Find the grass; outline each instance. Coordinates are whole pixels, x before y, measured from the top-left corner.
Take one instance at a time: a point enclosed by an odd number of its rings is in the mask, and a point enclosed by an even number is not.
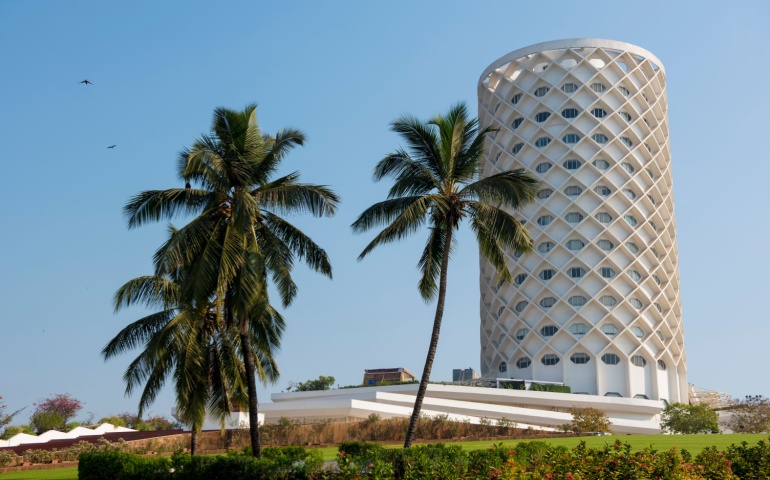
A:
[[[574,437],[545,439],[545,441],[555,446],[564,446],[571,449],[584,440],[589,447],[600,448],[607,443],[611,444],[618,440],[631,445],[633,451],[641,450],[651,445],[657,450],[668,450],[674,447],[688,450],[691,454],[696,455],[707,446],[716,446],[720,451],[733,444],[739,444],[744,441],[753,444],[762,439],[768,439],[768,434],[725,434],[721,435],[703,434],[694,435],[624,435],[597,437]],[[470,451],[484,449],[490,447],[494,442],[484,441],[450,442],[446,444],[459,445],[465,450]],[[335,460],[338,451],[337,447],[324,447],[319,449],[325,461]],[[521,442],[533,441],[527,439],[502,441],[504,446],[512,447]],[[386,448],[401,448],[402,444],[385,445]],[[0,480],[6,480],[4,477],[0,476]]]
[[[77,480],[78,476],[78,467],[71,467],[69,468],[65,468],[46,470],[30,470],[14,472],[4,474],[0,474],[0,479],[5,480]]]
[[[571,449],[584,440],[589,447],[600,448],[607,443],[611,444],[618,440],[631,445],[633,451],[638,451],[651,445],[657,450],[668,450],[674,447],[688,450],[691,454],[696,455],[704,448],[708,446],[716,446],[720,451],[733,444],[739,444],[744,441],[753,444],[760,440],[769,438],[767,434],[727,434],[719,435],[700,434],[696,435],[625,435],[598,437],[577,437],[544,439],[549,443],[556,446],[564,446]],[[49,470],[32,470],[0,474],[0,480],[77,480],[77,467]],[[490,447],[494,442],[484,441],[469,441],[467,442],[445,442],[449,444],[459,445],[466,451],[480,450]],[[322,454],[324,461],[335,460],[338,452],[338,447],[323,447],[318,449]],[[503,445],[512,448],[520,442],[532,441],[530,439],[502,441]],[[386,448],[401,448],[401,444],[386,445]]]

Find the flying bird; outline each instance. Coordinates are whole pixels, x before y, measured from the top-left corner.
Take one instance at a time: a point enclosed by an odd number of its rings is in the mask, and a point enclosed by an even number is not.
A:
[[[78,83],[89,85],[93,85],[93,83],[86,79],[85,79],[82,81]]]
[[[109,149],[113,149],[117,146],[116,145],[112,145],[107,147]]]

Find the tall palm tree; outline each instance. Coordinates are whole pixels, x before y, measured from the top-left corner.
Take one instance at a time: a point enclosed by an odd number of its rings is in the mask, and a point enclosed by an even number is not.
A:
[[[466,106],[460,103],[451,107],[447,115],[438,115],[425,123],[411,116],[404,116],[391,123],[391,130],[399,134],[408,146],[408,150],[400,149],[382,159],[374,169],[375,182],[389,176],[395,179],[387,199],[366,209],[352,225],[354,232],[364,232],[382,224],[386,227],[365,247],[359,257],[359,261],[379,245],[400,240],[427,224],[430,233],[418,264],[421,274],[417,289],[426,302],[438,297],[430,344],[404,446],[408,448],[412,443],[435,356],[445,304],[447,271],[453,244],[453,234],[462,220],[467,218],[476,236],[481,254],[496,268],[499,282],[510,281],[511,275],[503,255],[506,250],[523,253],[531,250],[531,238],[520,222],[503,208],[514,210],[533,200],[538,190],[538,181],[520,168],[480,179],[484,142],[491,128],[479,129],[477,119],[469,119]]]
[[[184,423],[192,427],[191,452],[195,454],[198,435],[205,419],[207,411],[216,415],[224,428],[224,420],[231,412],[232,406],[246,406],[245,370],[241,361],[239,338],[225,329],[212,309],[216,306],[213,302],[201,308],[180,303],[180,281],[175,278],[147,276],[130,280],[115,293],[115,311],[138,303],[160,310],[129,324],[104,347],[102,354],[106,360],[142,345],[144,349],[129,366],[124,374],[126,393],[130,395],[136,388],[144,385],[139,404],[139,418],[154,400],[169,377],[173,379],[178,416]],[[262,315],[256,315],[252,331],[257,333],[252,344],[257,350],[254,355],[259,359],[258,375],[263,382],[278,380],[278,372],[273,356],[279,341],[275,334],[283,330],[283,319],[270,308],[266,308]]]
[[[156,275],[179,269],[186,271],[181,295],[186,302],[201,302],[213,297],[218,304],[216,310],[227,326],[237,332],[244,346],[250,342],[250,318],[259,305],[265,305],[268,279],[274,284],[285,307],[291,303],[298,291],[291,274],[296,259],[305,262],[311,269],[330,277],[332,270],[326,252],[301,231],[283,218],[279,214],[308,213],[318,217],[334,215],[340,199],[326,186],[300,183],[297,172],[273,179],[280,163],[291,149],[304,144],[304,135],[296,129],[283,129],[273,136],[262,133],[258,127],[255,104],[240,111],[219,108],[214,111],[211,134],[202,136],[191,147],[181,152],[178,159],[178,175],[186,184],[184,188],[145,191],[130,199],[124,208],[130,228],[180,215],[193,215],[194,219],[177,231],[155,254]],[[260,456],[258,433],[255,366],[251,348],[242,348],[249,400],[250,435],[254,456]]]

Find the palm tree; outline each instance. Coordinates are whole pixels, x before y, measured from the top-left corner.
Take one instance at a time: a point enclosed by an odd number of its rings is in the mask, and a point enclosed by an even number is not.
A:
[[[129,200],[124,209],[130,228],[180,215],[193,215],[194,219],[173,234],[155,254],[156,275],[179,269],[186,271],[181,295],[186,303],[207,301],[211,297],[217,302],[216,315],[221,315],[226,326],[237,332],[244,346],[250,342],[251,315],[267,302],[268,277],[275,286],[285,307],[296,297],[297,288],[291,276],[295,260],[301,260],[314,270],[331,277],[331,267],[326,252],[301,231],[278,214],[306,213],[319,217],[333,215],[340,200],[328,187],[301,183],[297,172],[273,179],[281,161],[291,149],[304,144],[304,135],[296,129],[283,129],[274,136],[263,134],[258,127],[255,104],[241,111],[219,108],[214,111],[211,134],[203,136],[178,156],[178,173],[186,187],[142,192]],[[260,456],[258,433],[255,365],[251,347],[242,349],[248,389],[251,444],[254,455]]]
[[[460,103],[451,107],[447,115],[438,115],[425,123],[411,116],[404,116],[391,123],[391,130],[399,134],[408,145],[408,150],[400,149],[382,159],[374,169],[375,182],[389,176],[395,179],[387,199],[366,209],[352,225],[354,232],[364,232],[382,224],[386,226],[365,248],[359,256],[360,261],[378,245],[400,240],[427,224],[430,233],[418,264],[421,274],[417,289],[426,302],[438,297],[430,344],[404,446],[408,448],[412,442],[434,360],[445,304],[447,269],[453,245],[453,234],[463,219],[468,219],[478,241],[480,252],[497,269],[499,282],[510,281],[511,275],[505,260],[505,250],[523,253],[531,250],[531,238],[520,222],[501,207],[514,210],[535,199],[539,182],[520,168],[480,179],[484,141],[492,130],[488,127],[480,130],[476,119],[469,119],[466,106]]]
[[[144,349],[129,366],[125,372],[126,394],[130,395],[137,387],[144,385],[139,404],[139,418],[154,400],[169,377],[173,378],[178,416],[184,423],[192,427],[191,452],[196,453],[197,438],[208,411],[216,415],[224,428],[224,422],[234,405],[246,406],[245,370],[241,361],[239,338],[225,329],[213,310],[214,301],[201,308],[180,303],[181,281],[177,278],[146,276],[130,280],[115,293],[115,311],[138,303],[161,310],[129,324],[104,347],[102,354],[106,360],[144,344]],[[279,341],[275,334],[283,330],[283,319],[270,308],[266,308],[262,315],[256,315],[252,331],[258,333],[251,344],[258,350],[254,353],[259,360],[258,374],[263,382],[278,380],[278,373],[273,356]]]

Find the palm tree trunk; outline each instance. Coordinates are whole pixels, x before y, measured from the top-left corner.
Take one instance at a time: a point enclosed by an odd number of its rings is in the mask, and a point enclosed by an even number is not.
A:
[[[413,440],[417,423],[418,422],[432,367],[436,352],[444,309],[446,292],[446,284],[449,256],[453,230],[452,227],[452,222],[449,217],[446,222],[446,229],[447,229],[440,273],[438,299],[430,344],[418,391],[406,436],[404,448],[409,448]]]
[[[250,439],[252,448],[252,455],[261,459],[261,451],[259,442],[258,421],[258,407],[255,366],[253,352],[248,334],[243,324],[240,333],[241,347],[243,351],[245,371],[246,375],[248,390]]]
[[[191,434],[190,448],[190,452],[191,456],[194,456],[196,452],[197,448],[198,434],[198,429],[194,426],[193,426]]]

